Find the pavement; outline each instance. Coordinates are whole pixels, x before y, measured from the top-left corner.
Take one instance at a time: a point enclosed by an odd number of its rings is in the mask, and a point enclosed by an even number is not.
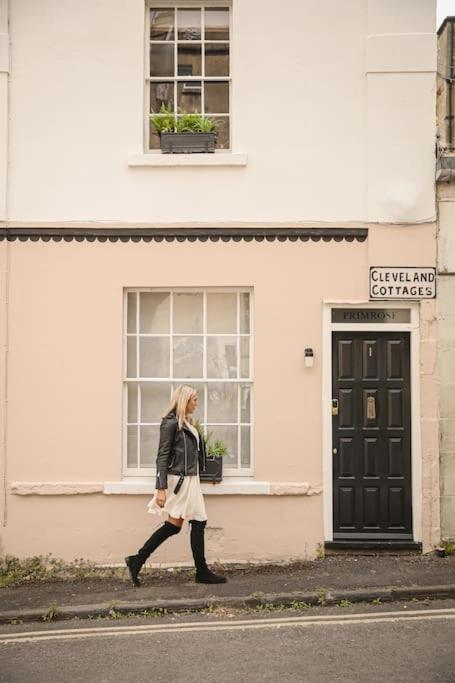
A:
[[[413,598],[417,600],[455,597],[455,555],[439,558],[432,554],[426,555],[401,554],[397,555],[370,554],[366,555],[331,555],[319,560],[282,565],[212,566],[214,570],[227,576],[229,582],[218,585],[195,584],[193,570],[160,570],[148,569],[143,573],[143,585],[136,589],[132,586],[125,569],[120,576],[48,582],[35,582],[0,589],[0,623],[41,621],[51,608],[53,619],[89,618],[155,612],[179,612],[226,607],[244,608],[271,605],[289,606],[300,603],[327,606],[343,602],[387,602]]]

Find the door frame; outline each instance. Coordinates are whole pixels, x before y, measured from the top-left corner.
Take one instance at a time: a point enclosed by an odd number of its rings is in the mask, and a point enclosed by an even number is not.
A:
[[[422,504],[421,487],[421,443],[420,408],[420,304],[402,301],[390,301],[374,302],[366,300],[330,301],[324,300],[322,304],[322,340],[323,344],[322,357],[322,406],[323,428],[322,442],[323,452],[323,506],[324,542],[333,542],[333,495],[332,416],[331,411],[332,389],[332,332],[410,332],[411,430],[411,479],[412,529],[414,542],[420,542],[422,537],[421,526],[421,508]],[[410,310],[410,323],[393,324],[363,323],[331,323],[331,311],[335,308],[353,308],[366,309],[397,308]]]

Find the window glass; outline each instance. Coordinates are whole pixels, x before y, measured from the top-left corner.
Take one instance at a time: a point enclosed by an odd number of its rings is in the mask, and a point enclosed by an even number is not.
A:
[[[173,340],[173,375],[182,378],[198,378],[202,376],[203,366],[203,338],[198,336],[175,336]]]
[[[170,338],[168,337],[140,337],[139,344],[140,355],[139,359],[140,377],[169,377],[169,344]]]
[[[223,456],[223,468],[238,468],[238,426],[217,426],[208,424],[207,427],[208,432],[211,432],[211,436],[210,440],[213,445],[216,440],[221,440],[228,450],[227,454]]]
[[[140,292],[140,333],[168,333],[170,329],[170,298],[168,293],[162,293]]]
[[[205,76],[214,77],[229,76],[229,43],[205,43]]]
[[[156,454],[158,449],[159,439],[159,427],[155,425],[141,425],[140,430],[140,466],[143,467],[150,468],[155,466],[156,458]]]
[[[229,112],[229,83],[221,81],[212,81],[214,82],[207,81],[205,84],[205,113],[225,113]]]
[[[221,440],[228,449],[223,465],[230,473],[250,474],[251,462],[250,434],[251,430],[251,401],[249,313],[250,299],[249,293],[236,290],[220,291],[207,289],[195,291],[170,290],[162,291],[129,290],[126,294],[125,329],[127,353],[125,375],[126,391],[125,430],[125,471],[134,470],[134,474],[152,474],[155,467],[161,417],[170,402],[172,391],[182,382],[188,382],[198,390],[199,401],[195,417],[199,420],[206,433],[211,431],[211,442]],[[139,330],[134,327],[136,312],[140,318]],[[242,332],[237,330],[239,319]]]
[[[178,76],[202,76],[202,48],[200,43],[184,43],[178,45]]]
[[[203,297],[201,293],[174,293],[173,300],[173,312],[174,316],[173,323],[173,329],[174,333],[182,333],[186,334],[193,333],[201,333],[203,330]]]
[[[218,8],[214,7],[212,8],[206,8],[204,13],[205,27],[205,40],[229,40],[229,8]]]
[[[127,314],[128,318],[127,327],[127,331],[133,333],[136,331],[136,305],[137,295],[134,291],[134,293],[128,293]]]
[[[141,407],[140,414],[142,423],[159,423],[161,420],[161,416],[170,401],[171,395],[171,384],[168,382],[142,382],[140,385],[140,393]]]
[[[201,9],[179,9],[177,13],[178,40],[201,40]]]
[[[212,378],[233,378],[237,377],[237,342],[235,337],[229,337],[217,336],[217,337],[207,337],[207,377]]]
[[[167,9],[152,9],[150,11],[150,40],[168,41],[173,40],[175,35],[174,30],[174,17],[175,13],[173,8]]]
[[[150,50],[150,76],[155,77],[174,76],[174,48],[173,44],[164,44],[158,43],[154,44],[152,43]]]
[[[177,86],[178,98],[178,109],[183,110],[188,113],[201,113],[202,107],[202,86],[201,82],[193,81],[186,82],[178,82]]]
[[[238,385],[235,383],[210,383],[208,390],[208,404],[207,421],[214,423],[236,423],[238,419]]]
[[[237,333],[237,293],[214,293],[212,294],[207,294],[207,333]]]
[[[174,82],[170,81],[163,82],[157,81],[152,81],[150,84],[150,113],[158,113],[163,105],[168,109],[174,110]]]

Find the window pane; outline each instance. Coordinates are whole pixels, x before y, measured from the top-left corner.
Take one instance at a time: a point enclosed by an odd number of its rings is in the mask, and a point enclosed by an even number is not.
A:
[[[127,397],[128,405],[128,421],[129,423],[138,421],[137,416],[137,401],[138,395],[137,384],[136,382],[132,382],[127,384],[128,393]]]
[[[229,76],[229,43],[207,43],[205,46],[205,75],[213,77],[222,76]]]
[[[201,9],[179,9],[177,13],[178,39],[181,40],[201,40]]]
[[[238,419],[238,408],[237,404],[238,386],[236,383],[210,383],[208,386],[208,414],[207,418],[208,422],[217,423],[228,423],[232,422],[237,423]]]
[[[127,300],[127,332],[132,333],[136,332],[136,306],[137,296],[136,292],[132,293],[128,293]]]
[[[243,423],[248,423],[251,421],[250,414],[250,405],[251,389],[250,385],[240,385],[240,421]]]
[[[154,77],[169,76],[174,76],[174,44],[161,44],[157,43],[151,45],[150,52],[150,76]]]
[[[234,293],[209,293],[207,296],[207,333],[237,333],[237,295]]]
[[[201,44],[197,43],[191,44],[186,43],[178,45],[178,75],[183,76],[201,76],[202,72]]]
[[[190,82],[178,82],[178,95],[177,99],[178,103],[178,107],[190,113],[201,112],[201,82],[195,81]]]
[[[183,378],[197,378],[202,376],[203,368],[203,336],[191,337],[181,337],[174,337],[173,344],[174,353],[173,376]]]
[[[212,117],[216,125],[217,138],[216,139],[216,147],[219,149],[229,149],[230,145],[229,121],[229,117]]]
[[[152,81],[150,84],[150,113],[158,113],[163,105],[168,109],[174,110],[174,82],[156,82]]]
[[[159,440],[159,426],[140,426],[140,467],[153,467],[156,463],[156,458]]]
[[[205,113],[229,113],[229,83],[224,81],[218,81],[208,82],[205,82]]]
[[[205,40],[224,40],[229,39],[229,8],[212,8],[205,10]]]
[[[237,377],[237,360],[236,337],[207,337],[207,376],[210,378],[233,378]]]
[[[174,333],[201,333],[203,330],[203,295],[200,293],[175,293],[173,300],[173,325]]]
[[[174,9],[150,9],[150,40],[174,40]]]
[[[137,337],[127,337],[127,377],[137,377],[136,366],[136,345]]]
[[[250,297],[249,293],[240,293],[240,333],[250,333],[250,307],[249,305]]]
[[[166,292],[163,293],[159,292],[154,293],[144,292],[140,294],[140,333],[169,333],[170,329],[170,295]]]
[[[250,373],[249,360],[249,349],[250,337],[240,337],[240,376],[245,378],[249,378]]]
[[[216,440],[221,440],[228,449],[228,453],[223,458],[223,463],[224,467],[238,467],[237,454],[238,445],[237,444],[238,426],[212,426],[208,423],[207,429],[211,434],[209,445],[214,445]]]
[[[129,426],[127,429],[127,467],[138,467],[137,449],[138,443],[137,432],[138,434],[138,426]]]
[[[161,416],[168,406],[171,396],[171,384],[162,382],[145,382],[140,384],[141,390],[141,423],[161,423]]]
[[[169,337],[140,337],[140,377],[169,377],[170,372],[169,346]]]
[[[242,468],[249,468],[251,463],[250,458],[250,426],[241,426],[241,452],[240,463]]]
[[[149,138],[149,149],[160,149],[160,137],[157,132],[152,123],[150,121],[150,128],[149,126],[150,131]]]

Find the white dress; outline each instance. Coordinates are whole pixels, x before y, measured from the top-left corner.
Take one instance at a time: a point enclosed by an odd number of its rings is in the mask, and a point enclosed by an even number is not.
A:
[[[177,494],[174,493],[174,489],[179,479],[179,475],[168,473],[168,488],[166,492],[166,502],[163,508],[159,507],[156,500],[157,490],[147,506],[149,513],[160,515],[164,514],[169,515],[174,518],[182,518],[186,520],[190,520],[207,521],[207,516],[204,499],[202,493],[199,476],[199,463],[197,463],[197,474],[185,476],[181,487]],[[185,424],[192,432],[197,439],[199,448],[199,434],[196,428],[185,420]]]

